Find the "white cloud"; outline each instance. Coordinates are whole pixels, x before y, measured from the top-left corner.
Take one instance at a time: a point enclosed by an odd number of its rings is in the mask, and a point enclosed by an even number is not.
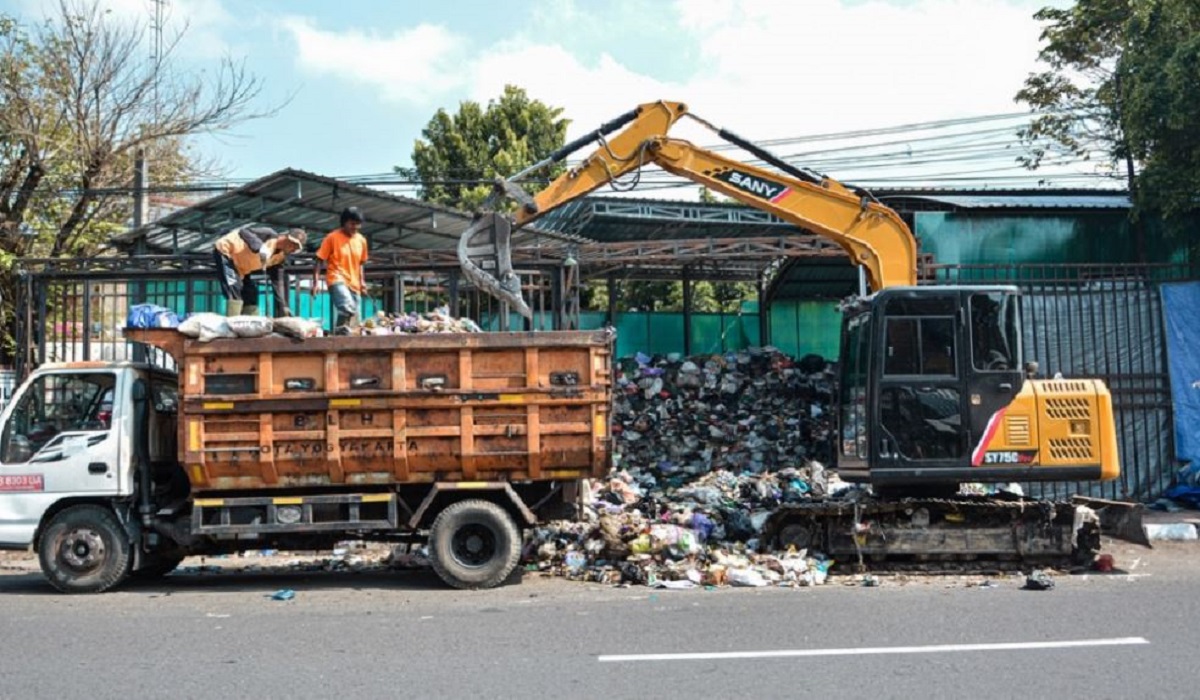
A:
[[[633,70],[618,58],[621,45],[587,63],[572,53],[567,39],[552,43],[513,38],[468,53],[468,40],[443,27],[421,25],[386,36],[323,30],[307,19],[288,18],[283,21],[298,45],[298,61],[307,70],[376,87],[390,100],[453,105],[454,99],[486,99],[498,95],[505,82],[521,85],[537,98],[563,107],[575,122],[571,131],[580,133],[644,100],[667,99],[687,100],[696,111],[749,136],[765,138],[948,117],[1014,111],[1012,96],[1035,63],[1039,28],[1031,18],[1033,7],[965,0],[920,0],[902,7],[877,0],[848,6],[836,0],[762,2],[758,0],[678,0],[678,27],[663,27],[663,33],[688,31],[700,51],[694,77],[676,84]],[[576,17],[574,4],[541,17]]]
[[[357,30],[341,33],[319,29],[309,18],[289,17],[282,20],[282,24],[291,34],[297,45],[297,60],[301,67],[314,74],[338,77],[379,89],[385,99],[401,102],[427,103],[462,90],[464,78],[458,60],[464,40],[442,27],[425,24],[387,36],[369,35]]]
[[[731,127],[763,138],[948,117],[1014,111],[1012,97],[1036,62],[1038,27],[1031,19],[1032,10],[1007,4],[952,0],[921,0],[903,8],[879,1],[846,6],[834,0],[808,0],[802,3],[768,3],[726,0],[711,2],[688,0],[677,3],[682,25],[696,27],[704,69],[689,87],[694,108],[713,114]]]
[[[848,3],[838,0],[678,0],[670,7],[674,20],[662,27],[663,46],[686,46],[694,58],[691,75],[666,79],[647,68],[646,46],[655,47],[642,30],[640,50],[618,30],[637,18],[637,5],[624,4],[599,55],[571,49],[596,38],[601,15],[572,1],[546,0],[533,10],[537,31],[480,45],[443,27],[420,26],[387,36],[322,30],[307,20],[289,18],[285,24],[297,43],[300,64],[307,70],[372,86],[388,99],[433,108],[451,107],[464,98],[483,102],[500,94],[505,83],[522,86],[535,98],[560,107],[572,121],[568,136],[572,139],[640,103],[660,99],[686,101],[694,112],[753,141],[1020,111],[1012,98],[1029,72],[1035,70],[1040,28],[1031,16],[1045,0],[985,2],[974,0],[916,0],[902,5],[882,0]],[[715,143],[716,136],[686,126],[675,134],[704,144]]]

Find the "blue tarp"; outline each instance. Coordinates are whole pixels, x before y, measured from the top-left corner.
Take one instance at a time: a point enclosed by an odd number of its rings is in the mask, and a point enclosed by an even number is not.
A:
[[[1162,284],[1162,292],[1175,423],[1176,456],[1179,461],[1192,462],[1200,455],[1200,282]]]

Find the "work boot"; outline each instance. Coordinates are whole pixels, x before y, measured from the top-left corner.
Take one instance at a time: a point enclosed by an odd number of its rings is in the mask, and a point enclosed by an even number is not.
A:
[[[248,305],[243,307],[241,311],[241,315],[248,316],[257,316],[259,313],[259,307],[256,305]]]
[[[243,308],[243,300],[231,299],[227,301],[226,316],[231,317],[241,315]]]

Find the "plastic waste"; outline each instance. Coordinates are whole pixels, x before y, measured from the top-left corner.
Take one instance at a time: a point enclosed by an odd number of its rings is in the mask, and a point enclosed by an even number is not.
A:
[[[206,312],[192,314],[178,325],[178,332],[190,337],[196,338],[201,342],[208,342],[220,338],[232,338],[237,337],[230,326],[227,318],[218,314]]]
[[[587,558],[585,553],[577,551],[568,551],[565,556],[565,564],[568,570],[573,573],[578,573],[587,565]]]
[[[127,316],[126,328],[150,329],[157,328],[174,328],[179,326],[180,320],[175,311],[162,306],[151,304],[138,304],[131,307]]]
[[[323,336],[322,322],[317,319],[305,319],[297,317],[274,318],[273,331],[282,335],[302,339]]]
[[[291,589],[280,589],[268,597],[275,601],[289,601],[294,599],[296,595],[295,591]]]
[[[768,585],[767,581],[761,573],[752,569],[734,569],[726,572],[726,578],[730,585],[741,587],[763,587]]]
[[[253,338],[266,336],[272,332],[274,324],[271,318],[256,316],[234,316],[227,319],[228,326],[236,336],[244,338]]]
[[[1034,570],[1027,576],[1024,590],[1049,590],[1055,588],[1055,581],[1045,572],[1041,570]]]

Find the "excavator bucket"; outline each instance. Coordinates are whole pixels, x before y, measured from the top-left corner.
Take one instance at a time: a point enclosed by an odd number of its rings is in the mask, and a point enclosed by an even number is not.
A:
[[[463,275],[479,289],[508,304],[511,309],[528,319],[532,319],[532,312],[522,295],[520,277],[513,271],[511,256],[511,222],[504,214],[492,212],[481,215],[460,237],[457,252]]]
[[[1100,520],[1101,533],[1116,538],[1147,547],[1152,547],[1143,522],[1144,508],[1142,504],[1079,496],[1075,496],[1071,499],[1076,504],[1086,506],[1096,512]]]

